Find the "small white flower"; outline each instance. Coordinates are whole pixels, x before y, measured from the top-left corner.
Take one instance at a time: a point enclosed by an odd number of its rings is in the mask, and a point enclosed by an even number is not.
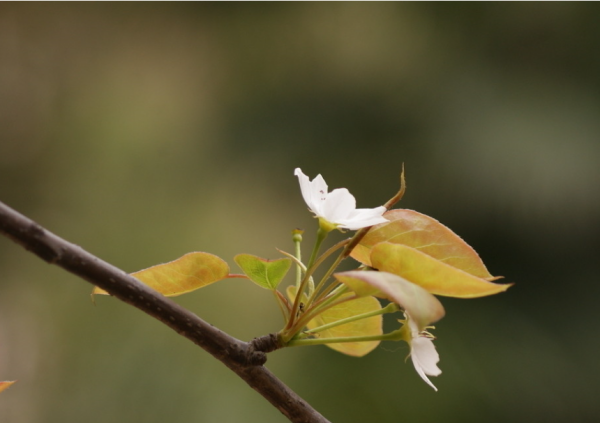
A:
[[[432,383],[427,376],[437,376],[441,374],[441,370],[436,366],[439,361],[439,356],[433,344],[433,337],[427,332],[419,331],[416,323],[407,316],[408,329],[406,332],[405,340],[409,343],[411,351],[410,356],[417,372],[426,383],[428,384],[436,391],[438,390]]]
[[[353,195],[345,188],[336,189],[329,193],[327,185],[321,175],[319,175],[311,181],[301,170],[300,168],[296,168],[294,174],[298,177],[303,198],[311,211],[320,219],[322,219],[336,227],[352,230],[356,230],[389,221],[381,215],[387,210],[384,206],[377,207],[372,209],[356,209],[356,201]]]

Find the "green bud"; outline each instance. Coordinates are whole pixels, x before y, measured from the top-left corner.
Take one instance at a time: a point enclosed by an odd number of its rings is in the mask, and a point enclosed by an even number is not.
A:
[[[302,235],[304,232],[304,230],[297,228],[291,231],[293,236],[292,238],[294,243],[298,243],[302,242]]]

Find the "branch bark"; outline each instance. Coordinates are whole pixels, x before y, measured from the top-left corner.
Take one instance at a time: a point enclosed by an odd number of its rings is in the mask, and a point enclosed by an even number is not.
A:
[[[47,262],[58,266],[105,290],[115,297],[149,314],[199,346],[223,363],[265,398],[292,422],[313,423],[329,423],[325,418],[263,366],[266,361],[266,353],[278,347],[272,343],[275,337],[268,335],[248,343],[237,339],[216,328],[189,311],[145,285],[123,271],[50,232],[35,222],[0,202],[0,232]]]

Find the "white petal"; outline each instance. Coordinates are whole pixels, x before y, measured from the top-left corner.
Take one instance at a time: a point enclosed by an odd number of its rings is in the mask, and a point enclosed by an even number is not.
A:
[[[439,360],[439,356],[435,348],[431,339],[424,337],[415,337],[411,343],[411,358],[414,366],[417,372],[426,383],[430,385],[433,389],[437,391],[437,389],[426,375],[435,376],[441,375],[441,370],[437,367],[437,363]]]
[[[345,188],[333,190],[328,196],[323,208],[323,217],[333,223],[341,223],[342,220],[347,219],[350,214],[355,210],[356,204],[354,196]]]
[[[375,217],[382,218],[382,222],[383,221],[387,222],[389,220],[381,216],[387,209],[383,206],[370,209],[364,208],[359,209],[355,209],[352,214],[352,218],[364,220],[369,219]]]
[[[309,178],[302,172],[300,168],[296,168],[293,174],[298,177],[302,195],[306,203],[310,209],[311,195],[311,184]]]
[[[411,353],[416,360],[418,361],[420,366],[427,375],[434,376],[441,374],[441,370],[436,366],[439,361],[439,355],[436,350],[432,339],[424,337],[413,338],[411,345]]]
[[[351,219],[345,219],[337,222],[341,228],[352,230],[356,230],[371,226],[381,222],[373,220],[374,221],[370,221]]]
[[[382,223],[388,222],[388,219],[387,219],[381,215],[386,211],[386,207],[381,206],[373,209],[357,209],[352,212],[349,217],[345,222],[349,226],[353,226],[359,228],[371,226]]]
[[[323,178],[320,174],[315,177],[311,183],[310,193],[311,195],[311,202],[309,205],[312,211],[319,216],[323,216],[326,201],[329,197],[328,190],[328,186]]]
[[[429,385],[436,391],[438,391],[438,390],[429,379],[425,374],[422,369],[419,365],[415,360],[413,357],[413,363],[416,370],[420,377]]]
[[[308,206],[315,214],[320,215],[322,211],[323,204],[327,196],[327,185],[321,175],[319,175],[311,182],[308,177],[302,172],[300,168],[295,168],[294,174],[298,177],[303,198]]]

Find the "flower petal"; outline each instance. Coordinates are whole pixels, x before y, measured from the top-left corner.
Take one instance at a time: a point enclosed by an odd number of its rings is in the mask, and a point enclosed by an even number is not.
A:
[[[378,217],[383,219],[381,220],[388,222],[389,220],[382,216],[387,210],[384,206],[380,206],[375,208],[360,208],[353,211],[351,215],[353,219],[368,219],[372,217]]]
[[[347,218],[356,208],[356,202],[354,197],[346,188],[334,189],[328,196],[323,208],[323,217],[327,220],[333,223],[340,223]]]
[[[311,183],[308,176],[303,173],[300,168],[295,168],[294,175],[298,177],[302,195],[304,199],[306,204],[311,208],[312,197],[311,192]]]
[[[415,360],[413,355],[412,358],[413,364],[417,372],[422,379],[436,391],[438,391],[438,390],[429,379],[425,374],[422,369],[416,361]]]
[[[357,209],[352,212],[349,217],[345,222],[339,222],[341,223],[345,223],[349,226],[358,226],[358,228],[366,227],[371,226],[382,223],[388,222],[388,219],[382,216],[382,215],[386,210],[385,206],[381,206],[373,209]],[[347,228],[351,229],[350,227]]]
[[[413,359],[417,361],[425,374],[432,376],[437,376],[441,374],[441,371],[436,364],[439,362],[439,355],[436,350],[432,339],[422,336],[418,336],[412,340],[411,348]]]
[[[315,177],[311,183],[310,193],[311,197],[311,201],[309,205],[312,211],[318,216],[322,216],[324,212],[326,202],[329,197],[328,190],[328,186],[323,178],[320,174]]]
[[[300,168],[296,168],[294,174],[298,177],[303,198],[311,211],[318,217],[334,225],[344,229],[355,230],[371,226],[389,221],[381,215],[387,210],[382,206],[372,209],[356,209],[356,201],[353,195],[345,188],[336,189],[329,193],[327,184],[320,174],[311,181],[308,176],[303,173]]]
[[[327,193],[328,187],[322,176],[320,174],[311,181],[308,176],[303,173],[300,168],[295,168],[294,174],[298,177],[303,198],[310,210],[319,216],[322,214],[323,209],[323,205],[327,197]]]
[[[439,359],[439,355],[436,350],[432,339],[424,336],[420,336],[416,322],[408,316],[407,317],[408,323],[412,338],[410,342],[411,352],[411,359],[416,370],[420,377],[435,390],[437,391],[437,389],[432,383],[427,376],[439,376],[442,372],[437,366]]]

